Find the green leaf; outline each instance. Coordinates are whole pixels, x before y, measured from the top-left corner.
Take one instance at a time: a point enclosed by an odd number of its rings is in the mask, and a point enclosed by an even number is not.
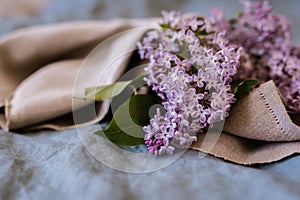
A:
[[[160,24],[161,28],[166,29],[170,29],[171,28],[170,24]]]
[[[237,23],[237,19],[233,18],[229,20],[230,25],[232,25],[232,26],[236,24]]]
[[[149,112],[151,107],[157,104],[157,105],[161,105],[161,99],[158,98],[158,97],[151,95],[135,95],[131,97],[129,101],[129,109],[130,115],[134,123],[135,123],[140,126],[145,126],[149,124],[150,118],[151,117]]]
[[[120,94],[131,82],[132,81],[124,81],[120,82],[117,82],[113,84],[105,86],[103,86],[92,88],[87,88],[85,91],[85,98],[89,99],[93,99],[100,102],[104,101],[106,99],[114,97]]]
[[[251,89],[254,85],[258,84],[259,81],[254,79],[248,79],[250,80],[246,80],[242,82],[231,91],[235,94],[235,98],[238,100],[242,98],[250,93]]]
[[[245,12],[241,11],[237,13],[237,17],[241,17],[245,14],[243,13]]]
[[[208,32],[204,29],[203,31],[202,27],[199,27],[195,32],[196,35],[206,36],[213,33],[215,32]]]
[[[105,86],[96,87],[88,88],[85,91],[85,95],[84,99],[93,99],[97,101],[102,102],[107,99],[110,98],[114,97],[120,94],[126,88],[131,85],[135,87],[140,87],[140,86],[145,84],[145,81],[143,80],[146,75],[141,75],[132,80],[126,81],[117,82],[113,84]]]
[[[113,118],[107,128],[103,131],[99,131],[94,134],[103,135],[104,133],[106,137],[112,142],[118,145],[125,146],[134,146],[139,145],[144,143],[144,135],[143,126],[148,125],[150,120],[149,111],[152,106],[156,104],[161,104],[161,100],[158,98],[151,95],[134,95],[117,109],[113,116]]]

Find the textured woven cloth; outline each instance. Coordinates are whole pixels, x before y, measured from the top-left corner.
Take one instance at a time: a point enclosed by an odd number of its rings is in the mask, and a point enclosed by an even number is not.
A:
[[[79,96],[84,94],[84,88],[99,85],[105,85],[115,82],[124,73],[131,58],[131,54],[125,55],[112,65],[110,63],[113,57],[123,52],[132,52],[137,42],[141,37],[144,31],[136,31],[128,33],[126,37],[119,37],[105,43],[98,55],[95,63],[84,63],[88,73],[84,79],[77,78],[84,60],[90,51],[102,42],[114,35],[126,30],[139,27],[149,27],[154,20],[112,20],[114,21],[96,22],[66,23],[48,26],[42,26],[20,30],[0,38],[0,123],[3,130],[51,128],[57,130],[75,127],[71,111],[83,109],[88,103],[76,104],[75,109],[73,96]],[[241,164],[267,163],[281,159],[292,154],[300,152],[300,129],[290,118],[285,108],[281,97],[273,82],[267,82],[254,90],[246,97],[233,106],[229,117],[225,122],[223,132],[219,131],[213,132],[206,135],[200,135],[197,143],[193,144],[192,148]],[[97,105],[95,115],[86,118],[75,125],[80,126],[94,123],[103,119],[109,108],[109,103],[105,102],[103,104]]]
[[[285,108],[280,93],[272,81],[262,84],[259,88],[255,88],[250,94],[236,103],[231,109],[230,114],[225,123],[222,134],[217,132],[208,133],[215,136],[210,136],[205,141],[206,135],[199,135],[197,143],[193,144],[192,149],[197,149],[228,160],[238,163],[243,164],[266,163],[273,162],[296,153],[300,153],[300,128],[292,121]]]
[[[82,79],[76,77],[80,70],[80,66],[89,52],[106,39],[119,33],[137,27],[149,27],[150,20],[145,21],[123,20],[114,20],[102,22],[96,21],[68,23],[30,28],[17,31],[7,35],[0,39],[0,105],[3,109],[0,115],[0,121],[1,127],[5,130],[18,129],[26,127],[59,129],[74,128],[74,124],[71,113],[74,88],[75,80],[80,88],[76,89],[81,93],[77,96],[84,96],[84,88],[91,87],[97,85],[106,85],[115,82],[122,74],[125,70],[130,57],[130,54],[124,56],[115,64],[107,68],[113,57],[122,49],[126,52],[129,49],[136,48],[136,43],[142,35],[143,31],[135,31],[130,35],[126,37],[118,38],[106,42],[99,53],[96,63],[88,63],[83,73],[89,73]],[[104,117],[108,109],[107,105],[98,107],[102,111],[95,116],[98,120]],[[87,122],[92,123],[93,119],[88,118]],[[98,81],[100,74],[103,77]],[[85,124],[86,120],[81,123]]]

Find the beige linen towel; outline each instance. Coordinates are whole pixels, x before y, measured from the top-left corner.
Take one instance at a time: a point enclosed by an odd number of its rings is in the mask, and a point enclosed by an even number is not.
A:
[[[72,117],[72,99],[75,80],[84,59],[90,51],[100,43],[110,37],[123,31],[138,27],[149,27],[157,20],[114,20],[110,21],[98,22],[93,21],[76,23],[67,23],[29,28],[17,31],[4,36],[0,40],[0,125],[5,130],[31,128],[51,128],[57,130],[75,127]],[[259,87],[233,106],[230,115],[226,120],[222,134],[209,132],[210,136],[200,134],[197,142],[190,147],[240,164],[266,163],[276,161],[290,155],[300,152],[300,133],[299,126],[292,121],[287,113],[280,95],[273,82],[267,82]],[[107,43],[104,49],[99,55],[99,63],[95,65],[87,65],[91,74],[88,79],[81,80],[79,90],[83,93],[85,87],[90,87],[96,85],[106,85],[116,81],[124,72],[131,57],[130,54],[124,56],[106,70],[109,59],[121,49],[131,51],[135,46],[137,41],[141,38],[143,31],[139,31],[125,38],[121,38],[116,42]],[[96,115],[77,125],[84,125],[94,123],[102,119],[107,112],[110,104],[105,102],[96,106]],[[219,137],[215,140],[209,141],[215,133]],[[77,109],[83,109],[86,104],[83,105]],[[102,74],[100,81],[98,74]]]
[[[58,129],[72,128],[72,115],[66,117],[72,110],[72,100],[74,85],[77,73],[84,59],[91,50],[99,44],[108,38],[126,30],[136,27],[149,27],[152,21],[147,19],[147,22],[130,20],[111,20],[113,21],[98,22],[94,21],[77,23],[64,23],[56,25],[43,26],[20,30],[7,35],[0,39],[0,107],[2,107],[0,114],[0,125],[4,130],[24,128],[29,126]],[[137,42],[141,37],[142,31],[135,31],[130,38],[120,38],[127,41],[110,42],[106,44],[103,55],[99,55],[101,63],[89,66],[91,74],[81,81],[82,94],[77,96],[83,96],[85,88],[94,86],[98,83],[100,85],[106,85],[115,82],[121,75],[124,71],[129,60],[130,56],[122,57],[120,62],[106,70],[111,55],[118,51],[121,47],[127,49],[135,48]],[[99,108],[102,112],[98,113],[98,120],[104,116],[108,109],[106,104],[104,111],[103,106]],[[99,75],[102,75],[103,79],[97,82]],[[54,120],[64,115],[63,119]]]
[[[246,164],[267,163],[279,160],[296,153],[300,153],[300,127],[294,123],[289,116],[285,108],[280,94],[273,81],[262,84],[259,88],[255,88],[250,94],[239,101],[232,107],[229,117],[226,120],[223,128],[223,132],[220,136],[218,133],[209,133],[217,136],[206,139],[205,135],[198,135],[198,141],[191,146],[192,149],[198,150],[241,164]],[[205,141],[205,145],[203,145],[203,141]]]

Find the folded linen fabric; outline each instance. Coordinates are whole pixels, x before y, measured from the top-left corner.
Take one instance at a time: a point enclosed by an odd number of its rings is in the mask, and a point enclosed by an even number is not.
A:
[[[109,108],[109,102],[104,102],[96,106],[96,114],[79,124],[74,125],[72,113],[73,109],[72,105],[73,97],[81,94],[74,94],[74,85],[81,66],[89,52],[102,42],[114,35],[133,28],[154,27],[156,19],[144,20],[125,20],[97,21],[66,23],[22,29],[2,37],[0,42],[0,125],[4,130],[25,129],[29,128],[33,129],[48,128],[58,130],[77,127],[94,123],[103,119]],[[198,141],[190,147],[240,164],[267,163],[281,159],[292,154],[300,152],[300,127],[292,121],[285,108],[284,103],[275,85],[272,81],[263,84],[234,105],[231,110],[230,115],[226,120],[222,134],[218,135],[217,140],[212,140],[210,145],[208,134],[213,137],[214,133],[199,135]],[[142,37],[143,31],[139,32],[128,37],[119,39],[117,43],[113,42],[107,43],[102,53],[98,57],[98,65],[87,64],[91,73],[88,79],[80,80],[80,89],[84,95],[84,88],[110,84],[118,80],[125,71],[131,58],[131,54],[124,56],[107,70],[107,66],[112,55],[118,53],[121,43],[123,49],[130,51],[135,48],[137,41]]]
[[[269,163],[286,157],[296,153],[300,153],[300,127],[292,121],[286,110],[280,94],[273,81],[269,81],[256,88],[247,96],[236,103],[231,109],[230,114],[225,123],[222,134],[214,133],[208,133],[217,135],[217,139],[207,140],[205,145],[203,145],[206,135],[199,135],[197,142],[193,144],[191,148],[206,152],[231,161],[242,164]]]
[[[143,26],[143,21],[117,20],[103,22],[65,23],[54,25],[37,27],[20,30],[2,37],[0,41],[0,105],[2,108],[0,124],[4,130],[24,128],[29,126],[58,129],[63,129],[69,127],[73,127],[72,116],[68,116],[64,117],[63,124],[61,119],[57,120],[52,119],[66,115],[72,111],[72,96],[75,79],[80,66],[84,59],[91,50],[107,38],[123,31],[139,26]],[[115,65],[105,72],[104,77],[98,84],[103,85],[109,84],[115,81],[119,78],[126,67],[129,58],[120,63],[121,66]],[[107,45],[107,50],[102,59],[102,65],[104,65],[109,55],[120,48],[112,43]],[[133,35],[130,39],[133,41],[126,41],[127,48],[134,47],[136,42],[141,36]],[[82,85],[83,88],[96,84],[92,74]],[[91,71],[97,71],[102,74],[101,69],[105,71],[105,67],[98,63],[97,65],[91,66]],[[144,26],[149,26],[149,19]]]

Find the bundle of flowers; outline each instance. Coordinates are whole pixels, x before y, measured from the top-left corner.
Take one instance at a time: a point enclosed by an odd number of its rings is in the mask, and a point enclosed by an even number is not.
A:
[[[122,91],[130,85],[134,85],[142,79],[150,90],[149,95],[133,95],[124,104],[129,105],[129,111],[134,122],[143,127],[143,139],[126,134],[130,128],[123,128],[117,125],[116,120],[124,107],[116,111],[112,120],[107,129],[103,131],[107,138],[119,145],[134,145],[145,144],[149,153],[157,155],[166,154],[173,154],[176,148],[188,147],[191,143],[197,140],[196,134],[205,133],[210,126],[225,119],[229,114],[231,106],[250,91],[258,82],[264,82],[268,80],[273,80],[283,95],[287,103],[287,108],[295,112],[300,112],[300,69],[299,64],[300,49],[292,45],[289,20],[284,16],[279,15],[274,12],[268,2],[253,2],[243,1],[244,10],[236,17],[229,19],[225,18],[221,10],[214,10],[212,17],[208,18],[195,14],[183,15],[176,11],[162,11],[161,28],[148,31],[138,44],[140,58],[150,61],[145,69],[147,74],[130,81],[125,81],[92,90],[87,89],[87,96],[92,97],[99,101],[119,95]],[[149,107],[159,102],[162,106],[157,108],[155,114],[147,119]],[[142,106],[146,111],[142,114],[136,114],[136,109],[142,109]],[[147,105],[141,106],[137,105],[141,100]],[[115,91],[110,93],[106,91]]]
[[[237,47],[242,47],[244,50],[241,56],[240,62],[241,62],[238,72],[235,76],[234,80],[243,80],[247,78],[255,78],[263,82],[269,80],[273,80],[287,102],[288,108],[296,112],[300,112],[300,57],[300,47],[293,45],[291,40],[290,21],[286,16],[280,15],[273,11],[271,6],[268,1],[260,2],[256,2],[242,1],[244,9],[236,18],[228,20],[224,16],[222,10],[217,10],[213,13],[213,17],[209,19],[210,25],[209,31],[214,31],[216,32],[225,31],[225,36],[229,41],[229,43]]]
[[[164,111],[157,109],[157,114],[150,121],[150,125],[144,127],[146,144],[150,153],[159,154],[166,152],[170,154],[174,151],[175,147],[180,147],[185,145],[189,145],[196,140],[196,133],[203,133],[203,129],[216,122],[225,119],[228,115],[231,103],[235,102],[234,95],[231,90],[232,77],[236,74],[239,66],[240,50],[230,45],[225,37],[225,32],[208,32],[207,27],[207,23],[202,17],[194,16],[182,16],[178,12],[172,11],[170,12],[163,12],[162,29],[150,31],[138,45],[140,54],[142,59],[149,59],[150,63],[146,69],[149,75],[146,79],[147,83],[163,101]]]

